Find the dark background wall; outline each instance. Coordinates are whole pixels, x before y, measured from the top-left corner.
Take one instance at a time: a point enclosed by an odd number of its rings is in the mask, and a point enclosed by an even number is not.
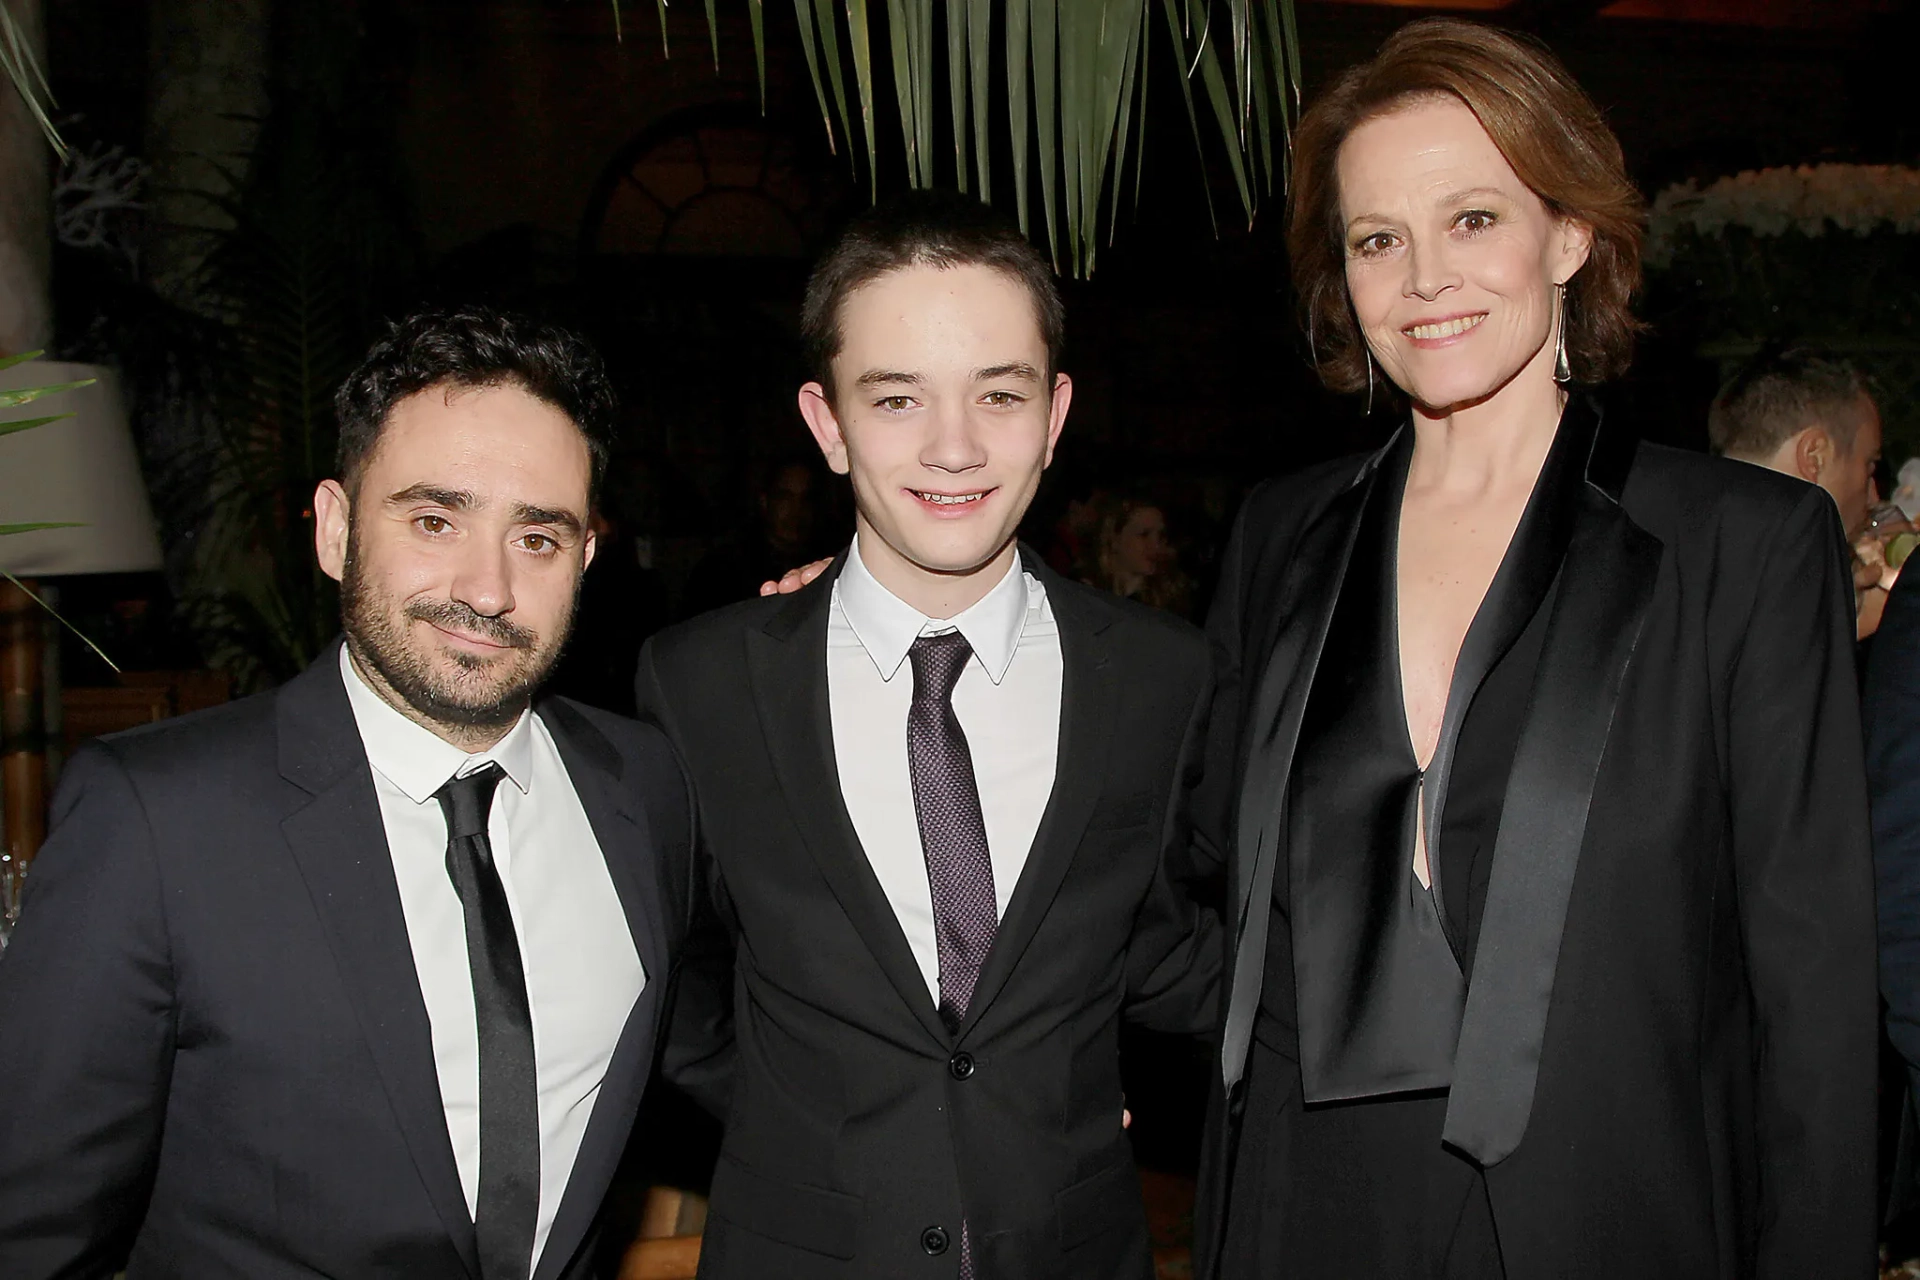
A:
[[[625,3],[619,40],[611,0],[50,0],[50,63],[71,134],[84,144],[121,146],[155,166],[138,239],[137,282],[185,313],[216,311],[192,282],[197,249],[181,222],[224,226],[221,208],[180,189],[246,182],[248,147],[273,149],[282,173],[333,175],[292,205],[360,199],[384,238],[346,253],[363,273],[358,313],[393,313],[424,299],[487,298],[554,311],[584,325],[601,343],[624,391],[628,440],[614,490],[670,580],[748,514],[743,496],[755,464],[806,445],[791,399],[801,375],[793,334],[808,257],[867,194],[867,177],[829,152],[789,6],[767,5],[767,88],[763,115],[744,4],[723,0],[718,72],[699,4],[673,5],[666,58],[653,5]],[[1292,312],[1275,203],[1247,227],[1223,165],[1197,157],[1167,57],[1153,64],[1143,186],[1092,281],[1070,283],[1070,367],[1079,385],[1065,458],[1174,486],[1200,522],[1218,523],[1250,480],[1371,441],[1389,424],[1317,389]],[[1545,37],[1607,110],[1643,187],[1785,162],[1912,159],[1917,148],[1903,62],[1920,32],[1910,6],[1879,0],[1634,0],[1613,4],[1485,0],[1456,12],[1523,23]],[[1660,314],[1622,398],[1650,436],[1695,444],[1718,371]],[[1298,2],[1308,94],[1428,5]],[[124,302],[70,253],[55,266],[63,344],[83,346]],[[882,90],[880,189],[902,183]],[[291,129],[298,103],[318,123]]]

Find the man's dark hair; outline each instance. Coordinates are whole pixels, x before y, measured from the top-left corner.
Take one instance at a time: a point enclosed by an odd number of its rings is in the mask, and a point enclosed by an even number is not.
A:
[[[615,430],[615,397],[601,358],[590,344],[568,329],[526,316],[479,306],[420,311],[395,323],[348,376],[334,397],[339,429],[336,463],[340,479],[351,493],[394,407],[405,398],[430,388],[469,389],[514,385],[565,414],[581,432],[591,457],[591,492],[597,495],[608,464]]]
[[[1829,431],[1840,448],[1851,452],[1860,418],[1859,401],[1872,398],[1869,381],[1848,361],[1807,345],[1766,349],[1744,366],[1718,392],[1709,411],[1708,428],[1711,445],[1717,453],[1752,461],[1767,460],[1790,438],[1810,426],[1819,425]]]
[[[945,191],[921,190],[888,199],[856,218],[816,265],[807,284],[801,327],[809,371],[833,395],[831,365],[844,343],[839,321],[845,300],[854,291],[889,273],[918,264],[944,269],[969,265],[987,266],[1006,273],[1028,288],[1048,355],[1047,380],[1050,387],[1064,344],[1064,308],[1053,271],[1045,258],[1004,216],[969,196]]]

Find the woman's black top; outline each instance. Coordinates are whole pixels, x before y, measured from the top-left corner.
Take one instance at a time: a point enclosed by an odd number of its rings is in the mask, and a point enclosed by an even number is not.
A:
[[[1291,1277],[1405,1276],[1496,1277],[1502,1274],[1483,1182],[1475,1166],[1440,1145],[1446,1095],[1508,776],[1540,653],[1551,592],[1492,662],[1477,688],[1450,691],[1467,708],[1422,775],[1408,736],[1400,676],[1396,610],[1398,522],[1411,450],[1405,439],[1387,457],[1367,502],[1307,704],[1288,792],[1288,877],[1278,877],[1235,1187],[1238,1204],[1261,1203],[1262,1213],[1234,1215],[1225,1254],[1255,1274],[1274,1274],[1283,1255]],[[1326,1073],[1347,1101],[1302,1104],[1290,884],[1312,887],[1330,877],[1365,877],[1365,892],[1331,895],[1333,902],[1364,903],[1362,917],[1338,922],[1364,942],[1323,966],[1316,999],[1332,1024]],[[1439,815],[1432,892],[1413,875],[1416,805]],[[1497,574],[1487,600],[1496,605],[1506,584]]]

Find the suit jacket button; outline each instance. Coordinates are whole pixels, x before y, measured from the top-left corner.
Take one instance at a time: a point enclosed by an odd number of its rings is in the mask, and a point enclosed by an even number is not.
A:
[[[944,1254],[949,1248],[950,1240],[948,1232],[943,1227],[933,1226],[925,1229],[920,1236],[920,1245],[924,1252],[932,1257]]]
[[[949,1072],[954,1080],[963,1081],[971,1077],[974,1073],[976,1065],[975,1061],[969,1053],[962,1051],[951,1056],[948,1064]]]

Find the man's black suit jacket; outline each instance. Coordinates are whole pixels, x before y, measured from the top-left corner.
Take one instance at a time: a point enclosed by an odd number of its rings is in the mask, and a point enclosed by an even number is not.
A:
[[[1181,621],[1061,579],[1033,562],[1057,618],[1063,661],[1062,720],[1054,791],[961,1027],[949,1033],[850,821],[838,785],[828,698],[826,642],[833,572],[791,597],[753,600],[658,635],[641,657],[639,706],[667,729],[693,777],[701,832],[700,880],[733,936],[736,1055],[701,1267],[702,1280],[846,1280],[957,1275],[964,1219],[979,1280],[1147,1280],[1153,1273],[1137,1176],[1123,1129],[1117,1038],[1120,1016],[1181,1033],[1209,1030],[1218,1011],[1218,927],[1172,887],[1168,857],[1186,843],[1180,776],[1199,754],[1210,690],[1203,638]],[[691,946],[685,995],[674,1033],[699,1022]],[[698,1059],[697,1044],[675,1043],[669,1058]]]
[[[56,798],[53,835],[34,866],[22,917],[0,969],[0,1275],[9,1280],[111,1276],[130,1248],[129,1280],[479,1279],[474,1236],[448,1137],[424,1007],[371,772],[332,650],[282,690],[90,744],[70,762]],[[620,1037],[535,1280],[577,1280],[593,1274],[597,1214],[650,1073],[684,916],[691,814],[683,774],[657,730],[560,700],[540,704],[610,869],[648,979]]]
[[[1920,1102],[1920,572],[1904,573],[1891,592],[1867,664],[1864,698],[1868,777],[1872,805],[1873,839],[1878,892],[1880,983],[1886,1004],[1888,1035],[1906,1062],[1916,1102]]]

